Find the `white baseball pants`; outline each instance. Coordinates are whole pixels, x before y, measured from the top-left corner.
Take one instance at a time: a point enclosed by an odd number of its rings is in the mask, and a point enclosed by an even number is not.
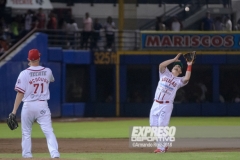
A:
[[[173,108],[173,104],[171,103],[165,103],[161,104],[155,101],[154,100],[150,113],[150,126],[153,127],[158,127],[162,126],[160,127],[168,126],[169,124],[170,119]],[[163,150],[166,148],[164,147],[159,146],[156,148]]]
[[[32,154],[31,149],[32,149],[31,136],[32,126],[35,120],[37,121],[37,122],[40,126],[45,136],[47,141],[47,145],[51,156],[51,158],[60,157],[60,154],[58,150],[58,144],[52,127],[51,116],[50,110],[49,110],[47,101],[35,101],[33,102],[24,102],[22,109],[21,116],[22,139],[22,157],[25,158],[31,158]]]

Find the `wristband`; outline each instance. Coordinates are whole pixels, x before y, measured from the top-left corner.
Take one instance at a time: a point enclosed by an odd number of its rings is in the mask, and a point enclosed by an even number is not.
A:
[[[190,71],[190,73],[192,69],[192,65],[188,65],[187,70],[188,71]]]

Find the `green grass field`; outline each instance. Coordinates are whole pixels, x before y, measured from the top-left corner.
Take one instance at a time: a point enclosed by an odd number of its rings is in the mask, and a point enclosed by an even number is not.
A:
[[[54,122],[53,125],[54,131],[58,139],[61,138],[129,138],[129,128],[132,126],[149,126],[148,118],[143,119],[124,120],[114,121],[101,121],[95,122],[96,121],[85,122]],[[213,159],[232,160],[239,159],[240,153],[238,152],[175,152],[169,152],[165,154],[138,153],[62,153],[61,158],[71,159],[94,160],[121,160],[129,159],[134,160],[143,160],[147,159],[152,160],[158,159],[171,160],[169,159],[178,160],[203,160],[207,159],[211,160]],[[240,127],[240,117],[192,117],[188,118],[176,117],[171,118],[170,126],[179,126],[186,127],[195,126],[204,127],[219,126]],[[8,129],[6,123],[0,123],[0,132],[1,130],[0,138],[21,138],[21,129],[19,128],[16,130],[12,131]],[[33,126],[32,138],[45,138],[37,123],[36,122]],[[6,159],[21,158],[21,153],[1,153],[0,158]],[[50,153],[33,153],[34,157],[48,158]],[[237,135],[233,135],[233,137],[237,137]]]
[[[165,160],[239,160],[240,153],[238,152],[217,152],[219,153],[213,152],[197,152],[177,153],[169,153],[163,154],[140,153],[78,153],[65,153],[61,154],[61,159],[85,160],[160,160],[158,159]],[[0,157],[5,159],[7,160],[16,158],[20,158],[20,154],[0,154]],[[39,152],[38,154],[33,154],[34,157],[39,158],[44,158],[49,159],[49,154],[47,153],[40,154]]]

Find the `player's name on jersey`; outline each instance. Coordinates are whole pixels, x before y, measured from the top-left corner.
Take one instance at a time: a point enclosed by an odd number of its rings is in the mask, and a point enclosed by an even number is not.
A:
[[[33,84],[39,82],[45,82],[47,85],[49,82],[47,78],[36,77],[36,78],[31,79],[29,82],[29,84]]]
[[[162,81],[168,82],[169,83],[175,87],[176,87],[177,83],[174,81],[172,80],[174,79],[170,79],[166,77],[165,77],[161,79],[163,80]]]
[[[39,71],[35,72],[30,72],[29,75],[30,73],[30,77],[39,76],[46,76],[47,71]]]

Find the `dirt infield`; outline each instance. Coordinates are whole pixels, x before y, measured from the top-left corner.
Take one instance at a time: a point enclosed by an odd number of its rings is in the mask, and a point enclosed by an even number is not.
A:
[[[146,153],[152,153],[155,148],[129,148],[129,139],[58,139],[59,147],[59,151],[62,153],[135,153],[139,152]],[[190,140],[183,139],[176,141],[173,147],[169,149],[169,152],[180,152],[203,151],[225,151],[223,152],[230,151],[240,151],[240,147],[236,146],[234,143],[232,147],[225,146],[217,147],[221,144],[216,144],[215,147],[213,145],[212,147],[208,145],[214,143],[214,139],[206,139],[205,141],[202,139],[195,139]],[[0,153],[21,153],[21,139],[0,139],[1,143],[0,148]],[[32,139],[32,153],[47,153],[48,151],[46,141],[46,139],[39,138],[41,139]],[[239,144],[239,140],[231,139],[233,141]],[[205,143],[206,142],[205,146],[199,143]],[[200,145],[196,145],[197,142]],[[227,141],[226,139],[222,142]]]
[[[58,139],[60,153],[137,153],[137,152],[153,154],[153,150],[156,148],[130,148],[128,139]],[[200,139],[191,141],[182,139],[176,143],[176,147],[169,148],[169,152],[226,152],[231,152],[235,151],[240,152],[240,148],[236,147],[218,148],[220,147],[212,148],[208,147],[204,148],[201,143],[200,144],[201,146],[197,148],[196,145],[196,141],[205,143],[203,142],[213,143],[209,139],[204,141]],[[0,139],[1,144],[0,147],[0,153],[19,153],[19,156],[21,156],[21,139]],[[47,145],[46,143],[46,139],[40,138],[42,139],[32,139],[32,150],[33,154],[36,153],[48,153]],[[50,158],[32,158],[32,160],[50,160]],[[11,158],[10,160],[25,160],[22,158]],[[234,142],[239,142],[239,140],[233,139]],[[4,158],[0,158],[0,160],[7,160]],[[66,159],[60,158],[63,160],[70,160]],[[192,145],[194,147],[189,147]]]

